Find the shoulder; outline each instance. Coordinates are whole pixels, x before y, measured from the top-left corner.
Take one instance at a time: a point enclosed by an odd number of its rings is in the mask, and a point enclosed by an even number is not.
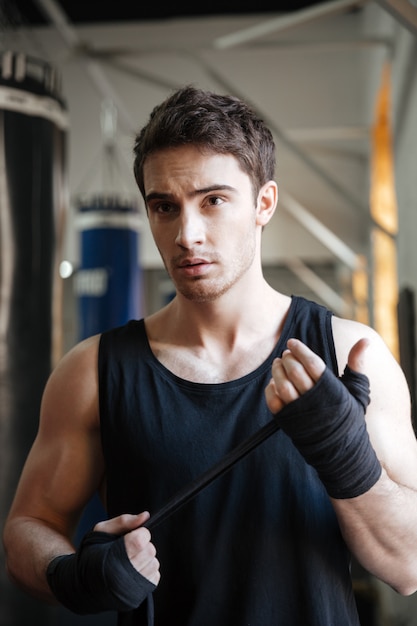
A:
[[[53,369],[46,384],[43,396],[41,415],[45,420],[51,413],[56,421],[59,416],[78,415],[83,416],[87,419],[96,420],[98,415],[98,379],[97,364],[100,335],[95,335],[80,342],[67,352]]]
[[[338,318],[334,318],[333,323],[334,342],[340,371],[342,371],[348,360],[351,349],[360,339],[364,338],[368,339],[368,346],[363,354],[362,372],[369,377],[371,389],[371,405],[383,413],[388,411],[396,415],[400,413],[408,419],[410,412],[410,396],[407,381],[400,365],[398,356],[393,354],[384,340],[374,329],[362,323]]]
[[[354,344],[364,337],[369,340],[369,348],[367,352],[370,356],[379,354],[379,358],[391,360],[393,356],[382,338],[374,329],[367,325],[353,320],[332,316],[332,328],[334,344],[340,372],[342,372],[347,362],[349,353]]]
[[[371,390],[373,390],[372,399],[374,406],[378,404],[388,406],[397,404],[408,411],[409,397],[409,389],[397,355],[393,354],[384,339],[371,327],[359,322],[334,317],[332,323],[334,342],[340,372],[342,372],[348,360],[350,351],[357,342],[363,338],[368,339],[368,346],[363,355],[363,373],[367,375],[370,380]]]
[[[101,335],[97,334],[81,341],[68,351],[60,360],[52,372],[51,376],[54,377],[54,376],[58,377],[64,374],[69,374],[80,370],[80,369],[88,371],[97,364],[97,358]]]

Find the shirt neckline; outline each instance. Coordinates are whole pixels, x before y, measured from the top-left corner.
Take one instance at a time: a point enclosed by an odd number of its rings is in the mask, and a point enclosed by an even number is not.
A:
[[[225,389],[246,384],[260,376],[264,375],[265,371],[270,369],[273,359],[280,355],[285,348],[289,337],[298,304],[298,298],[291,295],[291,301],[286,315],[281,334],[269,356],[256,368],[247,374],[234,380],[217,383],[201,383],[188,380],[181,377],[175,374],[159,361],[153,352],[147,335],[144,317],[138,321],[142,330],[143,334],[146,351],[151,365],[161,373],[164,377],[174,381],[178,384],[191,388],[218,389]]]

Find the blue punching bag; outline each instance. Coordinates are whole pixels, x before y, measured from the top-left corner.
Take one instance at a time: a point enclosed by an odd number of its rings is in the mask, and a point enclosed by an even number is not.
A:
[[[123,324],[130,319],[136,319],[143,315],[142,278],[139,259],[139,248],[141,216],[136,204],[115,197],[95,196],[88,202],[81,201],[78,208],[77,223],[80,233],[80,266],[75,279],[75,287],[78,298],[79,324],[79,340]]]

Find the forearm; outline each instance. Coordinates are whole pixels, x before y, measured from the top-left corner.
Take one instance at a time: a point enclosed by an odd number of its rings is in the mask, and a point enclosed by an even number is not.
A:
[[[417,492],[410,488],[393,482],[383,468],[380,478],[370,490],[356,498],[332,500],[343,536],[351,551],[364,568],[388,584],[402,595],[409,595],[417,590]]]
[[[58,555],[74,553],[74,548],[69,540],[52,528],[37,520],[30,518],[16,518],[6,524],[4,532],[4,545],[6,557],[6,566],[9,577],[19,586],[32,595],[49,603],[57,603],[51,591],[46,578],[46,569],[51,560]]]

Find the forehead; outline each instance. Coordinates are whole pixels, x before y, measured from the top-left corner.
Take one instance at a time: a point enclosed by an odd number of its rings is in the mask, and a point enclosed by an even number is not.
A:
[[[161,191],[177,185],[203,188],[218,183],[239,185],[250,183],[248,175],[243,172],[237,159],[232,154],[221,154],[203,150],[196,146],[186,145],[177,147],[167,148],[152,153],[146,158],[143,169],[145,190],[147,194],[157,190]]]

